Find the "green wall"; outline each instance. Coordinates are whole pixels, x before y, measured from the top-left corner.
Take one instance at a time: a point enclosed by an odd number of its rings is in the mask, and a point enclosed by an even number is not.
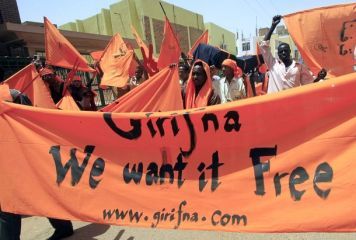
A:
[[[213,23],[206,23],[205,26],[207,30],[208,28],[209,34],[209,44],[215,46],[222,48],[223,43],[226,48],[223,48],[231,54],[236,54],[236,43],[235,34]]]
[[[119,33],[124,38],[134,39],[131,32],[131,24],[135,27],[142,39],[153,44],[154,52],[158,54],[162,38],[163,38],[164,14],[158,0],[122,0],[110,5],[108,9],[102,9],[100,13],[82,20],[77,20],[74,22],[67,23],[59,27],[60,29],[74,31],[105,35],[112,35]],[[224,41],[227,47],[227,51],[235,54],[236,50],[235,35],[232,33],[214,24],[210,23],[204,25],[204,21],[202,15],[162,1],[163,7],[179,38],[183,51],[188,51],[195,41],[205,29],[207,27],[209,28],[210,44],[218,46]],[[221,38],[224,34],[224,40]]]

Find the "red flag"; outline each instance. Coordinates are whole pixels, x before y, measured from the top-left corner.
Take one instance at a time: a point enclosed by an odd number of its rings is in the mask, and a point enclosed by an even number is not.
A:
[[[183,104],[181,94],[181,89],[179,83],[178,71],[176,67],[170,68],[171,67],[166,67],[151,78],[121,97],[111,104],[100,110],[106,112],[137,112],[170,111],[183,109]]]
[[[25,94],[29,97],[33,105],[33,106],[45,108],[56,109],[55,105],[51,97],[50,92],[48,88],[43,81],[36,69],[34,64],[30,64],[24,68],[13,75],[4,82],[4,83],[8,84],[10,89],[16,89]]]
[[[177,63],[179,60],[179,56],[180,58],[181,51],[178,40],[177,39],[170,23],[167,17],[165,18],[164,37],[161,46],[160,50],[160,54],[158,60],[158,64],[157,62],[158,69],[162,69],[169,65],[173,63]]]
[[[120,35],[116,33],[113,37],[106,48],[100,60],[100,67],[103,72],[103,76],[101,80],[101,85],[106,86],[124,87],[129,79],[130,76],[134,74],[137,64],[135,59],[133,50],[129,50]]]
[[[95,70],[89,67],[87,61],[63,35],[59,31],[45,16],[44,20],[45,34],[45,40],[46,62],[47,64],[61,67],[70,69],[74,64],[78,58],[79,66],[78,70],[88,72],[94,72]]]
[[[187,55],[189,56],[187,57],[193,58],[193,55],[194,51],[200,43],[208,44],[208,36],[209,38],[208,30],[205,30],[202,35],[198,38],[192,47],[189,51]]]
[[[151,43],[148,48],[141,38],[138,34],[136,30],[132,25],[131,27],[132,33],[142,53],[143,60],[143,64],[149,76],[152,76],[158,72],[157,65],[157,60],[153,55],[153,47]]]

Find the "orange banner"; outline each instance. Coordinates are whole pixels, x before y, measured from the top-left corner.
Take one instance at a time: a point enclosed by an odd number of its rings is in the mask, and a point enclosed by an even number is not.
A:
[[[314,74],[317,75],[321,68],[325,68],[328,72],[329,76],[339,76],[354,72],[354,54],[356,42],[356,2],[350,4],[338,5],[314,9],[287,15],[283,17],[289,32],[297,46],[303,59]]]
[[[138,113],[76,112],[56,111],[0,102],[0,202],[2,210],[16,213],[139,227],[254,232],[339,232],[356,231],[355,153],[356,145],[356,72],[323,82],[304,86],[277,93],[204,108],[170,112]]]
[[[179,80],[178,71],[176,67],[167,67],[160,71],[152,77],[133,89],[99,111],[122,113],[125,112],[151,112],[181,110],[183,109],[183,105]]]

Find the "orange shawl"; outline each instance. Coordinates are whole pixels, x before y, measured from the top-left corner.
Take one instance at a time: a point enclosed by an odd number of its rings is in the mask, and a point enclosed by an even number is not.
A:
[[[185,108],[187,109],[200,107],[204,107],[208,105],[208,102],[212,92],[212,80],[210,74],[210,69],[208,65],[208,64],[203,61],[199,60],[197,60],[194,64],[190,72],[190,73],[187,84],[186,90],[185,101],[186,105]],[[196,94],[195,87],[192,74],[194,66],[198,61],[202,63],[207,76],[207,78],[204,84],[197,95]]]

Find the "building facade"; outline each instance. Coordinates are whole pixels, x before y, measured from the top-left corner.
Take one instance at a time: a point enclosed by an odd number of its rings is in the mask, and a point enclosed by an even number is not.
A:
[[[302,61],[300,53],[288,32],[289,31],[282,25],[277,27],[275,31],[272,35],[270,41],[270,45],[273,57],[277,57],[277,49],[280,43],[284,42],[290,45],[291,51],[291,56],[294,60],[298,61]],[[262,41],[265,35],[269,30],[269,28],[260,28],[258,31],[258,36],[254,36],[247,38],[243,38],[243,34],[240,39],[239,37],[237,40],[238,52],[237,56],[256,55],[257,46],[258,42]]]
[[[227,30],[213,23],[206,23],[204,28],[208,29],[209,33],[209,43],[210,45],[218,47],[225,50],[230,53],[236,55],[237,53],[236,42],[236,38],[234,33]]]
[[[6,22],[17,23],[21,23],[20,15],[18,10],[17,1],[15,0],[0,0],[0,24],[2,24]]]
[[[205,31],[206,25],[204,25],[203,16],[199,14],[159,0],[122,0],[118,2],[110,5],[108,9],[102,9],[100,13],[83,20],[78,20],[63,25],[59,27],[60,29],[74,31],[98,34],[106,35],[110,36],[117,33],[128,39],[134,39],[131,30],[131,25],[134,26],[138,33],[146,43],[152,43],[154,52],[157,56],[160,50],[160,46],[163,38],[165,16],[160,4],[160,2],[177,36],[181,46],[182,51],[188,52],[191,47],[199,36]],[[236,44],[234,34],[216,25],[207,24],[212,27],[211,31],[220,33],[216,36],[210,32],[210,40],[218,46],[225,43],[228,51],[236,52]],[[220,32],[224,32],[223,37],[224,41],[221,40]]]

